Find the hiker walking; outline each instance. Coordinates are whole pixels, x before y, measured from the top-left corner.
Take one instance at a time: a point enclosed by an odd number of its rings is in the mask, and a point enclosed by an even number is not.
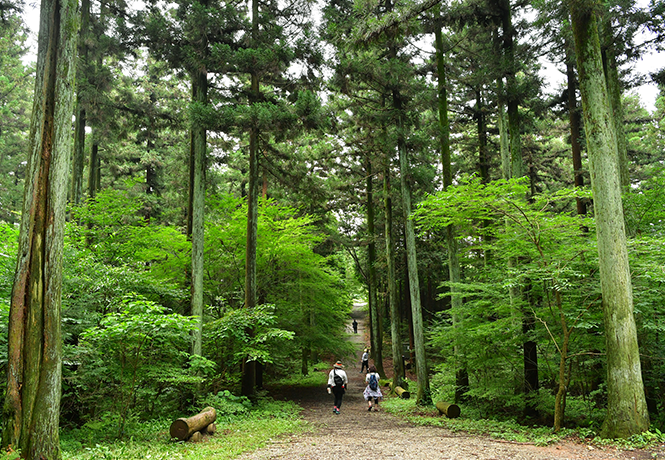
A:
[[[358,329],[358,323],[355,318],[352,324],[354,333],[357,333]]]
[[[372,411],[373,406],[375,411],[379,411],[378,410],[379,399],[383,397],[382,393],[379,386],[379,381],[380,377],[374,365],[369,367],[369,372],[366,376],[365,380],[367,385],[363,393],[364,398],[368,403],[368,411]],[[371,403],[374,402],[374,405]]]
[[[369,349],[365,348],[361,358],[361,369],[360,373],[362,373],[365,369],[369,371]]]
[[[348,378],[346,373],[343,369],[343,365],[341,361],[337,361],[333,366],[333,368],[329,374],[327,389],[328,387],[328,392],[334,394],[334,401],[333,414],[339,414],[343,396],[348,382]]]

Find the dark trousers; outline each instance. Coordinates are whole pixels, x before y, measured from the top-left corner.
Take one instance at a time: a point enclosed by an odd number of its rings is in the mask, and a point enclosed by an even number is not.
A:
[[[368,366],[368,361],[362,361],[361,367],[361,371],[362,373],[365,368],[368,372],[369,371]]]
[[[334,396],[334,406],[338,408],[338,410],[341,406],[342,402],[342,398],[345,392],[345,390],[341,387],[337,386],[333,386],[332,388],[332,392]]]

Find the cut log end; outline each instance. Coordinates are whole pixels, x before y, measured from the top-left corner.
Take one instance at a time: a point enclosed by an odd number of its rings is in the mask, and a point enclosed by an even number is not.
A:
[[[176,420],[171,424],[170,429],[170,434],[171,438],[176,438],[179,440],[185,440],[189,435],[189,427],[185,418],[181,418]]]
[[[441,415],[445,415],[449,418],[456,418],[460,416],[461,412],[459,406],[442,401],[436,402],[436,406]]]
[[[396,387],[395,388],[395,393],[402,399],[409,399],[410,397],[410,392],[406,390],[399,386],[398,386]]]

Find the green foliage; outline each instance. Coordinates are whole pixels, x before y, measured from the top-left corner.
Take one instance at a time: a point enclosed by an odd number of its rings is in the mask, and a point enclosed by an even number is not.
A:
[[[301,388],[322,387],[326,385],[328,380],[328,374],[330,367],[328,363],[322,362],[309,368],[307,375],[302,375],[302,373],[294,373],[277,380],[274,384],[277,387],[296,387]]]
[[[228,423],[239,418],[250,414],[252,407],[252,402],[246,397],[233,395],[230,391],[225,390],[214,394],[210,394],[201,400],[200,404],[201,408],[208,407],[214,407],[216,411],[217,417],[216,424]]]
[[[276,323],[275,308],[271,305],[260,305],[252,309],[243,308],[227,312],[222,318],[208,323],[205,327],[204,338],[207,348],[219,347],[219,343],[229,343],[234,351],[233,361],[223,365],[231,365],[240,363],[244,359],[266,363],[272,362],[272,349],[293,338],[294,332],[273,327]]]
[[[196,327],[194,318],[168,313],[164,307],[140,297],[128,295],[118,303],[113,312],[105,315],[98,326],[88,329],[81,335],[79,346],[72,350],[77,363],[77,369],[71,378],[70,389],[76,396],[79,407],[89,407],[90,411],[83,418],[94,418],[96,414],[107,411],[119,417],[119,434],[123,436],[125,423],[132,412],[147,414],[161,413],[178,406],[178,400],[183,393],[201,383],[203,379],[185,366],[189,358],[187,351],[190,341],[189,334]],[[201,363],[193,369],[202,369]]]
[[[281,435],[302,433],[306,428],[300,417],[300,408],[291,402],[280,402],[269,400],[259,400],[258,404],[250,410],[237,411],[233,417],[228,417],[218,420],[218,433],[204,442],[195,444],[171,442],[168,435],[168,427],[173,419],[156,419],[148,421],[129,421],[126,427],[129,436],[123,441],[110,439],[105,435],[116,423],[110,418],[98,424],[90,423],[79,429],[64,430],[61,435],[61,442],[64,458],[68,460],[92,460],[103,459],[126,460],[163,459],[202,460],[211,458],[220,459],[235,459],[243,454],[265,446],[270,440]],[[224,400],[231,398],[223,395]]]
[[[23,60],[27,52],[26,43],[28,36],[19,15],[10,9],[6,10],[3,4],[3,15],[0,24],[0,82],[0,222],[15,223],[19,221],[22,206],[23,188],[28,154],[28,136],[32,99],[34,88],[34,68],[24,65]]]
[[[16,226],[0,222],[0,375],[5,375],[7,363],[9,315],[10,307],[11,292],[13,284],[17,253],[18,243],[18,229]],[[4,379],[0,381],[0,396],[4,396],[6,380]]]
[[[309,215],[302,216],[293,208],[279,205],[272,200],[261,202],[259,213],[257,258],[257,290],[259,298],[273,306],[253,313],[242,309],[243,302],[246,207],[229,195],[218,195],[212,204],[206,228],[207,240],[205,257],[207,270],[206,289],[211,296],[209,313],[212,318],[205,333],[211,338],[207,350],[219,364],[221,369],[236,369],[235,363],[245,356],[254,356],[261,362],[275,362],[275,352],[282,358],[299,356],[302,348],[306,347],[319,354],[334,353],[344,354],[351,351],[351,345],[340,339],[344,336],[344,320],[350,310],[351,302],[345,281],[324,257],[314,251],[321,238]],[[292,339],[275,348],[273,339],[285,339],[272,334],[265,342],[258,342],[258,338],[246,336],[245,328],[253,321],[264,327],[265,315],[270,315],[274,330],[289,331]],[[216,339],[222,339],[227,346],[218,347]],[[289,372],[276,363],[280,371]]]
[[[523,394],[513,391],[522,384],[522,354],[519,350],[526,339],[539,343],[540,381],[554,389],[558,381],[558,363],[567,331],[578,330],[565,353],[575,373],[571,387],[588,387],[599,374],[592,352],[603,348],[599,296],[593,223],[566,210],[580,192],[563,189],[553,194],[541,194],[527,200],[527,188],[523,181],[499,181],[483,184],[477,179],[466,178],[458,185],[423,202],[416,213],[416,218],[424,230],[439,231],[447,225],[456,225],[467,279],[453,287],[464,296],[464,304],[458,312],[452,309],[440,314],[430,333],[430,344],[443,361],[441,370],[454,376],[456,368],[463,364],[468,370],[472,385],[466,395],[485,416],[501,413],[519,413],[526,403]],[[535,322],[533,330],[525,334],[523,323],[525,312],[533,316]],[[450,397],[455,384],[452,377],[439,379],[449,389],[439,390]],[[454,328],[451,318],[454,314],[460,319]],[[452,353],[455,346],[464,353]]]

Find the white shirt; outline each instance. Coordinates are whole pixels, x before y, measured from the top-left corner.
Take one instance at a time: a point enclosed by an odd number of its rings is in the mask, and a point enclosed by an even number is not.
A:
[[[348,383],[348,377],[345,371],[341,369],[335,368],[329,372],[328,385],[333,386],[335,386],[334,377],[335,373],[336,374],[341,377],[345,385],[349,384]]]

